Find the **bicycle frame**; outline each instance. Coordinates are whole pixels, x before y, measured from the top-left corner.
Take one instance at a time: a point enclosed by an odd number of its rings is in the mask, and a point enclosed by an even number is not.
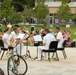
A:
[[[13,50],[12,48],[12,53],[10,54],[11,56],[9,58],[11,57],[13,59],[9,59],[12,60],[13,63],[12,68],[12,69],[16,69],[16,66],[14,60],[15,62],[14,56],[19,56],[18,55],[17,48],[18,43],[15,47],[16,47],[16,54],[14,55]],[[13,73],[13,70],[12,71]]]

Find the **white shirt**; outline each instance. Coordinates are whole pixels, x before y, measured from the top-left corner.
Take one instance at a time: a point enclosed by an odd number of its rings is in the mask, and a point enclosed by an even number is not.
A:
[[[45,45],[45,49],[49,49],[49,44],[53,41],[55,41],[55,37],[51,34],[50,33],[46,34],[43,38],[43,42]]]
[[[15,38],[19,35],[17,34],[13,31],[12,33],[11,31],[11,35],[15,37],[13,38]]]
[[[5,38],[6,40],[9,45],[10,43],[10,41],[12,37],[11,34],[5,33],[4,34],[2,40],[3,38],[3,42]],[[4,47],[7,48],[8,48],[8,46],[4,41]]]
[[[62,44],[64,40],[63,39],[62,33],[60,32],[58,32],[56,38],[60,40],[58,43],[58,48],[62,48],[63,47]]]
[[[16,46],[18,47],[15,47],[13,51],[15,55],[16,51],[16,48],[18,53],[20,56],[20,51],[23,52],[21,51],[25,48],[24,47],[23,43],[21,43]],[[17,38],[20,33],[18,34],[17,35],[14,31],[10,33],[12,34],[10,35],[14,36],[15,40]]]

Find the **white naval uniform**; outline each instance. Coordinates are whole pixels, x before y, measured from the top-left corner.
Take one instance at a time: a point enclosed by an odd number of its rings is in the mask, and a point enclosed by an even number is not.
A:
[[[45,35],[43,39],[43,43],[46,45],[42,47],[43,46],[39,46],[38,49],[38,59],[41,60],[41,53],[42,49],[49,49],[49,45],[51,42],[56,40],[54,36],[51,34],[49,33]]]

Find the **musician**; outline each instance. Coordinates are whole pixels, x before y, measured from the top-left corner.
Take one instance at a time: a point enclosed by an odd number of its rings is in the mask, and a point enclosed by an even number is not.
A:
[[[63,38],[61,30],[60,32],[60,27],[56,27],[56,31],[57,35],[56,34],[56,39],[58,42],[58,48],[63,48],[63,40],[64,42]]]
[[[43,44],[45,46],[41,47],[40,46],[38,47],[38,59],[35,60],[41,60],[41,51],[42,51],[42,49],[49,49],[49,44],[50,44],[50,42],[55,41],[55,37],[52,34],[51,35],[49,29],[46,28],[44,29],[44,32],[46,35],[43,37]],[[45,54],[45,55],[47,55]],[[46,57],[46,56],[45,57]]]
[[[19,34],[20,30],[20,28],[19,27],[15,27],[14,29],[15,30],[11,32],[12,36],[14,36],[15,39]]]
[[[14,45],[18,44],[17,47],[14,48],[14,52],[16,52],[17,49],[18,54],[21,55],[24,45],[23,44],[22,39],[17,38],[18,36],[21,32],[21,31],[19,27],[15,27],[13,32],[11,32],[11,35],[14,37],[15,43]],[[21,41],[19,43],[15,41]]]
[[[35,46],[36,44],[36,43],[33,38],[33,36],[39,35],[39,31],[37,30],[36,30],[32,32],[32,37],[27,40],[29,41],[31,46]]]

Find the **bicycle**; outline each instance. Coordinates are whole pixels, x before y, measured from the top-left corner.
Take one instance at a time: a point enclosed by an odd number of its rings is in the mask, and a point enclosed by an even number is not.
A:
[[[8,59],[7,66],[7,71],[8,75],[25,75],[28,69],[27,63],[26,62],[24,58],[18,54],[17,49],[16,47],[16,54],[14,56],[13,49],[15,47],[9,47],[8,50],[9,48],[10,55]],[[14,46],[17,47],[17,46],[18,45]]]

